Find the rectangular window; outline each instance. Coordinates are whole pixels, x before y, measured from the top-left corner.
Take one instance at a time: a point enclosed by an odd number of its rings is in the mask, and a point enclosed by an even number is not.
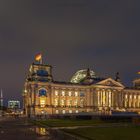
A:
[[[40,99],[40,105],[41,107],[45,107],[46,101],[44,99]]]
[[[125,96],[126,100],[128,97],[126,94]]]
[[[56,114],[59,114],[59,110],[56,110]]]
[[[77,106],[78,106],[78,100],[77,99],[74,101],[74,105]]]
[[[70,90],[68,94],[70,96],[72,96],[72,92]]]
[[[81,92],[80,95],[80,97],[84,97],[85,95],[85,93]]]
[[[61,100],[61,106],[64,106],[65,105],[65,101],[63,100]]]
[[[62,96],[65,96],[65,91],[62,91]]]
[[[65,114],[67,112],[64,110],[62,110],[62,113]]]
[[[72,106],[72,100],[68,100],[67,103],[68,106]]]
[[[69,110],[69,113],[72,113],[72,110]]]
[[[78,96],[78,92],[75,92],[75,96],[77,97]]]
[[[55,96],[58,96],[58,91],[55,91]]]
[[[80,111],[76,110],[76,114],[77,113]]]
[[[80,101],[80,107],[84,107],[84,100],[82,98]]]
[[[58,106],[58,99],[55,99],[54,101],[54,105],[57,106]]]

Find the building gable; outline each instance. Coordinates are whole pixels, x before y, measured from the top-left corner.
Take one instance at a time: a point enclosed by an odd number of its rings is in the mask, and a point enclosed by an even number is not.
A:
[[[111,78],[108,78],[104,80],[97,83],[95,84],[97,85],[108,86],[115,87],[119,87],[124,88],[125,86],[120,83],[116,81]]]

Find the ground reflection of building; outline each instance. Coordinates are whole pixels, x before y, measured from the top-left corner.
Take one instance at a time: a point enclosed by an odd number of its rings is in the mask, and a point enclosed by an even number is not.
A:
[[[59,82],[53,80],[52,72],[52,68],[50,65],[36,64],[32,64],[29,71],[25,84],[25,87],[23,95],[24,101],[24,107],[26,115],[32,115],[30,116],[45,114],[59,114],[87,112],[91,112],[91,113],[100,111],[105,112],[113,110],[116,111],[135,111],[140,112],[140,79],[134,80],[134,86],[131,88],[126,88],[120,81],[119,74],[117,74],[115,80],[111,78],[101,78],[97,76],[94,72],[89,70],[90,69],[84,70],[80,70],[72,77],[71,82]]]

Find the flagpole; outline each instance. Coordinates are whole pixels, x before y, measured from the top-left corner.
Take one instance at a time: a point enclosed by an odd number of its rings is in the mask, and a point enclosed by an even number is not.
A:
[[[41,53],[40,65],[44,64],[43,63],[43,58]]]

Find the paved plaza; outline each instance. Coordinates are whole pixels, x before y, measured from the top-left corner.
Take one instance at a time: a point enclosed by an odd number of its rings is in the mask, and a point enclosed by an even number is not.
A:
[[[33,130],[36,130],[31,124],[27,123],[27,122],[24,118],[20,119],[10,118],[0,118],[0,140],[51,140],[49,136],[50,135],[40,135],[38,132],[38,134]]]

